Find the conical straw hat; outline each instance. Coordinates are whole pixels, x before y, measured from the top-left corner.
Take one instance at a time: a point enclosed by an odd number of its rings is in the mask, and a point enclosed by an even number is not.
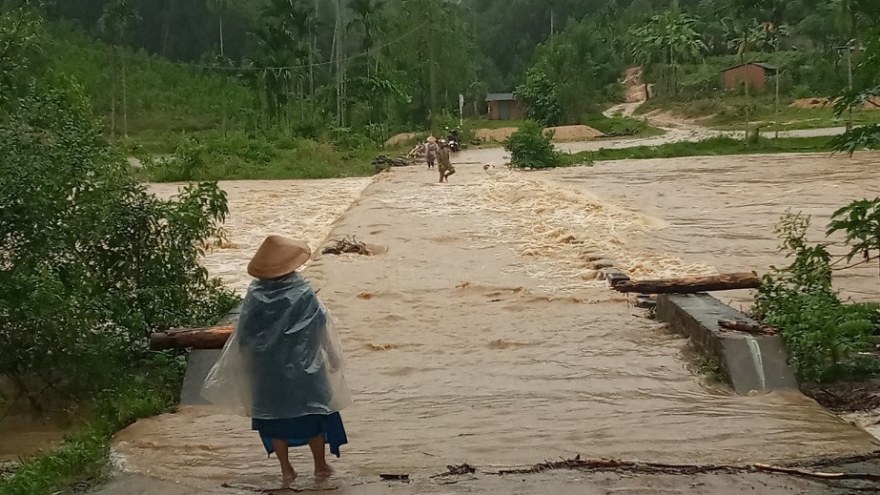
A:
[[[428,142],[433,143],[437,141],[437,139],[432,135],[430,135],[427,139]]]
[[[311,250],[307,243],[288,239],[274,234],[265,239],[248,265],[247,271],[252,277],[265,279],[270,278],[275,278],[290,274],[307,262],[311,256]]]

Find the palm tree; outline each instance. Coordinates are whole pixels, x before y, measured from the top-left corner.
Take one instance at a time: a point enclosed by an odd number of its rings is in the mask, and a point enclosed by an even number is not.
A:
[[[111,44],[111,65],[112,69],[111,82],[111,136],[115,138],[116,122],[116,104],[117,72],[121,68],[121,79],[123,114],[123,128],[124,136],[127,137],[127,97],[125,77],[125,61],[121,54],[121,46],[125,41],[130,26],[139,22],[140,18],[133,6],[129,4],[127,0],[113,0],[105,6],[104,11],[99,20],[99,27],[103,34],[107,37]]]
[[[768,26],[772,26],[772,23],[766,23],[762,24],[753,19],[750,20],[725,18],[722,22],[727,33],[728,41],[728,46],[736,51],[741,63],[745,63],[745,57],[748,52],[752,50],[762,50],[770,46],[772,38],[768,37],[770,30]]]
[[[224,33],[223,18],[230,5],[230,0],[207,0],[207,5],[209,9],[217,15],[219,23],[219,40],[220,54],[222,58],[225,58],[224,41]]]
[[[671,77],[668,81],[677,93],[677,69],[678,63],[699,60],[707,48],[700,34],[696,29],[697,18],[682,13],[677,8],[673,8],[654,16],[644,25],[631,30],[631,50],[636,60],[646,65],[661,62],[667,66]]]
[[[363,31],[363,36],[361,46],[363,52],[368,53],[372,53],[381,34],[384,23],[384,11],[386,4],[386,0],[352,0],[348,7],[353,12],[355,16],[348,24],[347,29],[350,30],[360,27]],[[374,72],[378,72],[379,57],[379,53],[374,53],[374,60],[372,65],[375,67]],[[371,63],[367,61],[367,77],[370,76]]]
[[[289,105],[294,88],[301,92],[305,77],[303,71],[296,71],[293,67],[305,66],[311,55],[309,19],[313,16],[311,7],[301,0],[269,0],[262,10],[260,21],[261,27],[253,33],[258,45],[258,56],[254,62],[256,67],[264,67],[262,82],[265,93],[269,118],[278,120]]]

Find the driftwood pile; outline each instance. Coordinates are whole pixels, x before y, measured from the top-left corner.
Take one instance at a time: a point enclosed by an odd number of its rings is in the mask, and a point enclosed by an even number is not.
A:
[[[431,478],[436,478],[452,476],[461,476],[475,473],[477,469],[465,463],[460,465],[451,465],[447,466],[447,472],[442,473],[431,476]]]
[[[371,164],[379,171],[386,170],[392,167],[401,167],[413,165],[409,159],[405,158],[390,158],[383,155],[375,157]]]
[[[334,245],[326,247],[322,250],[322,254],[338,255],[345,254],[356,254],[368,256],[372,256],[373,254],[366,244],[357,240],[353,237],[346,237],[341,240],[337,241]]]
[[[426,154],[426,148],[425,144],[418,144],[411,150],[407,156],[409,158],[424,158]]]

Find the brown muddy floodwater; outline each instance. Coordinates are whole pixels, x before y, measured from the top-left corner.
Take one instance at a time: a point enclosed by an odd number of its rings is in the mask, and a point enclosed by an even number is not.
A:
[[[335,216],[349,206],[325,188],[341,187],[351,204],[362,182],[226,183],[232,203],[230,241],[248,246],[227,259],[209,258],[206,265],[241,289],[246,258],[265,233],[274,232],[296,236],[302,230],[315,248],[333,223],[331,236],[355,235],[361,240],[390,247],[387,253],[378,257],[320,256],[305,271],[336,318],[348,361],[348,377],[356,403],[343,412],[350,441],[335,464],[343,479],[354,484],[384,472],[420,475],[444,471],[448,464],[467,462],[482,467],[521,465],[577,455],[666,462],[729,463],[767,462],[871,451],[879,446],[873,438],[797,393],[741,397],[709,386],[692,370],[686,341],[672,335],[596,280],[587,258],[601,255],[638,277],[707,273],[732,269],[761,269],[784,260],[774,252],[773,224],[787,206],[825,217],[838,206],[880,187],[870,169],[871,155],[850,160],[808,156],[618,162],[545,173],[514,173],[467,163],[443,186],[423,167],[392,170],[368,186],[354,206],[337,221],[321,204],[331,199]],[[142,421],[119,434],[113,454],[120,468],[199,487],[218,487],[221,483],[266,487],[278,482],[276,460],[266,458],[247,420],[207,408],[186,408],[175,414]],[[840,278],[844,288],[863,298],[876,294],[876,278],[858,275]],[[304,450],[293,457],[297,469],[311,471]]]
[[[17,462],[50,450],[61,444],[65,431],[70,427],[68,423],[51,419],[39,419],[26,414],[12,413],[0,419],[0,466],[7,462]]]
[[[204,264],[211,274],[221,278],[227,285],[243,296],[251,280],[245,271],[248,261],[265,237],[271,234],[283,235],[307,241],[313,250],[317,249],[329,233],[333,224],[357,199],[373,179],[369,178],[302,181],[240,181],[220,182],[221,186],[228,196],[230,209],[226,224],[227,242],[207,255]],[[178,193],[181,184],[150,184],[150,190],[160,197],[169,197]]]

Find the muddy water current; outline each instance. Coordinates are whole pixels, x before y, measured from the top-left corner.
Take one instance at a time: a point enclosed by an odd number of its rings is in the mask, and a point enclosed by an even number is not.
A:
[[[251,280],[245,270],[249,259],[267,235],[277,234],[307,241],[313,250],[317,249],[329,233],[335,220],[341,216],[357,199],[373,179],[366,178],[304,181],[256,181],[220,182],[221,187],[228,195],[230,211],[225,226],[227,240],[207,254],[204,265],[213,276],[220,277],[227,285],[243,296]],[[152,184],[151,189],[158,197],[169,197],[178,193],[181,184]]]
[[[358,239],[389,247],[381,257],[318,256],[305,271],[336,318],[347,357],[347,374],[356,402],[343,412],[350,441],[335,464],[343,480],[354,484],[383,472],[425,474],[444,471],[448,464],[467,462],[485,468],[530,464],[561,456],[617,457],[655,461],[734,464],[864,452],[878,448],[875,439],[798,394],[774,393],[746,398],[709,385],[694,371],[687,341],[676,337],[599,282],[589,260],[602,258],[639,277],[710,273],[733,269],[761,269],[784,260],[774,250],[773,225],[786,206],[804,210],[822,219],[844,202],[880,187],[870,172],[871,156],[851,160],[793,156],[600,164],[594,167],[525,174],[463,162],[448,184],[436,185],[434,173],[420,167],[394,170],[372,182],[326,182],[230,183],[230,242],[242,245],[241,251],[207,258],[207,267],[238,289],[245,287],[244,264],[262,236],[270,232],[306,236],[315,248],[325,236],[355,235]],[[266,457],[247,420],[209,408],[191,408],[139,422],[118,435],[113,456],[119,468],[195,486],[270,486],[278,481],[276,461]],[[841,278],[841,287],[858,298],[876,296],[876,279],[860,274]],[[311,471],[302,448],[292,459],[298,470]],[[464,153],[461,162],[478,161]]]
[[[831,242],[830,251],[834,254],[845,254],[841,235],[825,238],[825,230],[834,211],[854,200],[877,197],[880,193],[880,177],[876,175],[877,154],[858,154],[854,157],[788,154],[732,157],[705,157],[665,160],[640,160],[599,163],[589,168],[558,169],[539,176],[582,192],[597,194],[602,200],[661,220],[664,228],[629,238],[627,244],[634,249],[653,249],[674,253],[687,263],[706,263],[724,271],[757,271],[763,273],[772,265],[785,266],[786,260],[778,251],[779,241],[773,230],[787,210],[811,216],[810,240]],[[834,278],[843,295],[860,301],[877,300],[880,290],[876,264],[838,271]],[[732,300],[743,305],[750,302],[748,292],[739,292]]]

